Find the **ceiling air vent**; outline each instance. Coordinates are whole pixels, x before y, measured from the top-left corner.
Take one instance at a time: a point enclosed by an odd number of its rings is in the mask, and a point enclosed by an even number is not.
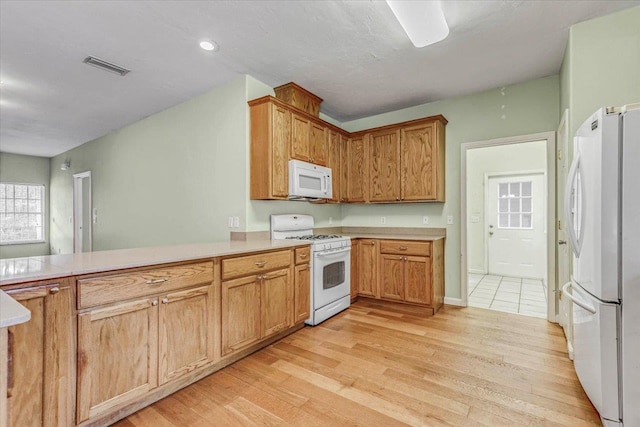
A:
[[[82,61],[85,63],[104,70],[107,71],[118,74],[121,76],[124,76],[131,71],[125,68],[108,62],[103,60],[96,57],[88,56]]]

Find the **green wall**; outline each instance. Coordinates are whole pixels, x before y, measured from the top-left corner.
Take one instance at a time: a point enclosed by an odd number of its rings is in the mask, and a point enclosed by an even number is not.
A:
[[[571,136],[587,118],[597,109],[604,106],[617,106],[640,102],[640,6],[580,23],[572,26],[563,64],[563,73],[569,74],[562,79],[561,101],[563,106],[567,106],[570,111]]]
[[[73,251],[73,231],[68,219],[72,214],[73,173],[92,171],[93,205],[99,213],[93,232],[93,250],[101,250],[223,240],[229,239],[228,216],[239,216],[244,223],[246,199],[247,118],[246,93],[246,78],[242,77],[196,98],[134,123],[51,159],[52,168],[51,181],[51,242],[53,253],[69,253]],[[71,161],[71,169],[63,172],[56,166],[65,160]]]
[[[0,182],[26,183],[33,184],[41,184],[45,185],[45,243],[40,243],[13,245],[4,245],[0,246],[0,259],[17,257],[46,255],[50,254],[49,247],[49,186],[50,164],[48,158],[21,155],[5,153],[0,153]]]
[[[445,278],[447,297],[460,298],[460,143],[557,130],[559,118],[559,75],[548,77],[467,96],[430,103],[345,123],[344,126],[349,132],[439,114],[444,115],[448,121],[446,131],[446,203],[432,203],[373,205],[342,205],[342,226],[381,226],[380,216],[386,216],[386,226],[422,227],[422,215],[429,215],[429,227],[447,227]],[[447,215],[453,215],[454,224],[447,225]]]

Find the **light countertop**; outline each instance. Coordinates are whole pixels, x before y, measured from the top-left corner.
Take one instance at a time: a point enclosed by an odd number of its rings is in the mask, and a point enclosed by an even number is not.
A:
[[[29,310],[1,290],[0,291],[0,328],[3,328],[26,322],[30,320],[31,314]]]
[[[257,240],[253,241],[235,241],[156,247],[100,251],[85,253],[29,257],[0,260],[0,286],[32,281],[43,280],[137,267],[241,254],[246,253],[288,248],[299,246],[308,246],[310,242],[290,240]]]
[[[381,239],[396,240],[405,240],[428,241],[434,241],[442,239],[445,239],[445,236],[430,236],[418,235],[396,234],[387,234],[365,233],[354,233],[346,232],[341,235],[353,238]]]

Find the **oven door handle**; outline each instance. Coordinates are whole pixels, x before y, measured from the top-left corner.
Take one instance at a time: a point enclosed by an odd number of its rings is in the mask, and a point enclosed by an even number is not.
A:
[[[348,252],[350,252],[351,248],[347,247],[342,249],[336,250],[330,250],[314,253],[314,256],[318,257],[322,257],[340,254]]]

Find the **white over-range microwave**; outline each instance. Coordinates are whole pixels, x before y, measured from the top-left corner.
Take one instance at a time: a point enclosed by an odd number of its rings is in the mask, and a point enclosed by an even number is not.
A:
[[[297,160],[289,160],[289,199],[295,200],[318,199],[332,199],[332,170],[329,168]]]

